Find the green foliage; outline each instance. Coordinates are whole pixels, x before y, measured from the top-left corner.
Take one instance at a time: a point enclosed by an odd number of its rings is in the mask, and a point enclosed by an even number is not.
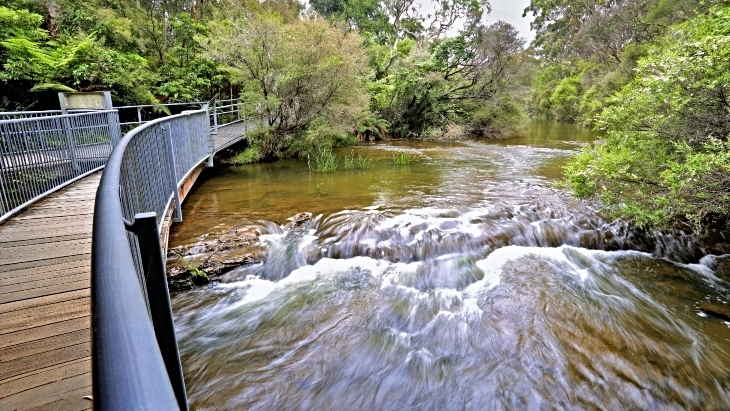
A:
[[[474,108],[494,100],[496,96],[518,88],[515,78],[520,70],[524,59],[521,53],[523,43],[513,26],[500,22],[490,26],[467,28],[454,37],[436,40],[427,45],[416,45],[405,58],[393,54],[383,68],[378,64],[377,73],[384,73],[369,86],[372,97],[371,108],[390,125],[390,134],[396,137],[406,137],[420,134],[428,129],[441,128],[449,124],[462,123],[468,120]]]
[[[202,100],[211,95],[213,88],[223,82],[223,76],[214,62],[204,57],[203,50],[200,40],[205,38],[208,34],[207,26],[195,20],[188,13],[179,13],[170,20],[170,28],[174,34],[163,62],[157,70],[158,84],[154,90],[155,94],[163,96],[168,101],[190,102]]]
[[[649,45],[657,38],[664,35],[669,25],[680,22],[706,10],[717,1],[693,0],[639,0],[567,2],[560,0],[532,0],[524,14],[532,13],[535,17],[532,27],[536,32],[536,38],[533,44],[543,63],[533,85],[534,89],[530,109],[534,116],[593,125],[602,108],[609,104],[608,98],[633,79],[638,61],[647,55]]]
[[[0,83],[15,80],[34,80],[50,69],[52,61],[47,52],[43,50],[41,42],[46,39],[47,35],[40,27],[43,21],[43,16],[23,10],[13,10],[0,5]]]
[[[361,141],[372,141],[378,139],[387,139],[389,125],[387,121],[381,118],[378,118],[375,113],[369,112],[359,119],[356,129],[357,138]]]
[[[598,124],[607,131],[606,142],[585,150],[569,164],[566,170],[566,182],[580,197],[597,196],[616,213],[633,217],[640,225],[653,226],[668,224],[670,218],[680,217],[699,224],[711,216],[728,216],[730,194],[730,158],[728,154],[730,133],[730,107],[727,97],[730,93],[730,7],[723,7],[674,27],[645,58],[639,61],[635,79],[609,100],[611,105],[601,112]]]
[[[34,95],[25,95],[26,91],[69,90],[81,91],[100,90],[111,90],[116,104],[136,104],[157,103],[159,99],[170,101],[188,101],[210,99],[222,86],[230,90],[231,83],[224,77],[215,63],[204,58],[201,43],[208,40],[207,24],[203,19],[214,3],[194,2],[192,6],[182,1],[142,2],[128,0],[79,2],[68,0],[45,2],[14,0],[0,7],[0,80],[3,84],[1,104],[7,107],[22,106],[24,100],[34,100]]]
[[[524,132],[524,126],[527,121],[527,115],[522,105],[508,94],[504,94],[487,103],[476,108],[471,117],[469,124],[469,129],[470,133],[480,137],[495,138],[507,138],[517,136]]]
[[[260,148],[257,146],[247,147],[244,151],[238,153],[229,160],[230,163],[237,165],[250,164],[258,162],[260,160],[261,154]]]
[[[345,156],[344,161],[344,166],[345,170],[365,170],[371,168],[374,162],[374,160],[369,156],[363,156],[359,153],[356,155],[353,150],[350,156]]]
[[[103,90],[111,90],[116,101],[130,104],[135,103],[153,104],[157,102],[148,87],[152,77],[147,60],[135,53],[127,53],[107,47],[94,34],[81,38],[71,38],[60,44],[54,55],[59,61],[57,64],[58,70],[48,79],[54,82],[70,85],[78,91]]]
[[[580,83],[578,75],[564,78],[558,83],[549,99],[550,106],[557,119],[560,120],[574,122],[579,113],[579,96]]]
[[[394,164],[397,165],[409,165],[411,161],[411,157],[410,153],[406,152],[398,152],[393,154]]]
[[[339,157],[334,154],[331,149],[326,147],[313,150],[312,152],[307,155],[307,161],[310,172],[315,173],[331,173],[336,171],[339,161]]]
[[[364,88],[365,60],[361,39],[356,33],[346,33],[330,26],[322,20],[305,20],[283,24],[276,15],[246,13],[233,21],[216,23],[211,30],[217,40],[208,45],[207,52],[211,58],[240,72],[243,78],[244,98],[257,108],[261,116],[266,119],[269,130],[267,141],[259,145],[263,160],[301,154],[321,145],[330,146],[347,140],[349,136],[354,136],[357,119],[361,117],[367,99]]]
[[[194,282],[207,283],[211,280],[207,273],[200,268],[194,261],[181,257],[180,260],[187,271],[191,276]]]
[[[393,37],[394,33],[393,27],[388,20],[388,15],[379,2],[375,0],[366,0],[362,1],[352,0],[313,0],[309,2],[313,9],[322,15],[334,21],[343,21],[351,30],[357,30],[362,34],[373,39],[377,43],[383,44]]]

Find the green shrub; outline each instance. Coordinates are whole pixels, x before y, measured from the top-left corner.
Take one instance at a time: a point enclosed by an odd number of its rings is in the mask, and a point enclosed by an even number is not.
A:
[[[185,268],[190,274],[192,279],[196,283],[204,284],[209,282],[210,278],[206,272],[202,270],[196,261],[191,260],[181,257],[181,261]]]
[[[524,135],[527,118],[526,113],[518,102],[506,95],[503,95],[494,102],[480,106],[472,113],[472,117],[469,126],[469,132],[475,136],[489,138],[509,138]]]
[[[647,57],[639,61],[635,79],[608,100],[611,104],[598,116],[598,125],[606,130],[605,143],[586,148],[569,162],[565,170],[567,184],[579,197],[598,197],[615,215],[631,218],[636,224],[647,227],[669,227],[677,218],[692,222],[698,227],[711,219],[730,216],[730,125],[727,121],[727,97],[730,89],[730,7],[724,7],[676,26],[664,37]]]

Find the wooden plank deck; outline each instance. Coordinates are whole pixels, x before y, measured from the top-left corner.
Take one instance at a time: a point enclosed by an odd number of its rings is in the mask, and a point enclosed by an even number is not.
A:
[[[98,172],[40,201],[0,226],[0,410],[80,410],[89,409],[92,403],[82,397],[91,395],[90,336],[90,255],[94,198],[102,172]]]

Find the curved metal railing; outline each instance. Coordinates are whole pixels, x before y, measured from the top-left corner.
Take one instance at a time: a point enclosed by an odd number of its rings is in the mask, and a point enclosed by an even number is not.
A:
[[[107,410],[148,409],[158,410],[179,408],[187,410],[187,402],[172,318],[159,233],[168,210],[174,206],[179,218],[178,187],[188,173],[206,160],[210,154],[210,126],[207,108],[152,121],[134,129],[123,137],[110,156],[103,174],[96,198],[92,243],[92,366],[94,408]]]
[[[120,139],[118,112],[114,109],[73,114],[60,114],[56,111],[50,112],[0,113],[0,224],[30,204],[71,183],[102,168],[113,147]]]

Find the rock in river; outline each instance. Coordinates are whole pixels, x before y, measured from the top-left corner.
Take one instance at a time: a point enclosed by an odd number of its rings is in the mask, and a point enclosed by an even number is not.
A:
[[[206,235],[198,242],[173,248],[168,251],[167,260],[167,268],[168,280],[171,290],[189,289],[194,285],[204,284],[226,272],[241,265],[262,262],[265,252],[259,241],[260,232],[254,227],[236,227],[217,233],[210,233]]]

